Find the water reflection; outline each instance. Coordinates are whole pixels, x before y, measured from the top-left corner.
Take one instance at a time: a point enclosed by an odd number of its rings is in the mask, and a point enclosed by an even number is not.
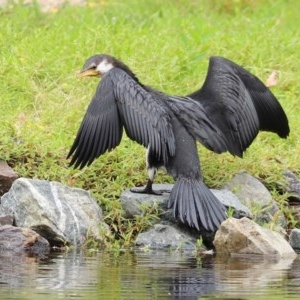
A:
[[[97,270],[88,266],[90,260],[76,252],[70,252],[65,255],[61,254],[60,255],[54,254],[50,256],[42,258],[32,257],[24,255],[11,257],[1,257],[0,270],[1,273],[0,278],[1,285],[10,288],[59,289],[67,289],[80,288],[80,286],[86,287],[91,279],[88,278],[96,278],[95,273]]]
[[[0,257],[0,299],[62,299],[66,298],[99,299],[197,299],[201,297],[211,299],[217,298],[240,299],[255,299],[260,298],[276,299],[280,298],[287,299],[297,298],[300,291],[300,259],[273,260],[259,257],[230,258],[207,256],[200,258],[195,258],[192,253],[188,254],[161,252],[147,252],[137,251],[132,253],[127,252],[121,255],[115,255],[111,253],[96,253],[90,254],[79,252],[70,252],[62,254],[55,254],[42,258],[37,258],[25,256],[11,257]]]

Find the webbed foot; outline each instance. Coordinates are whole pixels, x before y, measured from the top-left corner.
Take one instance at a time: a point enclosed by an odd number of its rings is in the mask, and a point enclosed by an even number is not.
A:
[[[147,185],[145,187],[141,188],[137,187],[133,188],[130,189],[131,192],[136,193],[152,194],[155,195],[162,195],[163,191],[157,190],[158,191],[154,191],[152,188],[152,184],[153,184],[151,180],[148,180]]]

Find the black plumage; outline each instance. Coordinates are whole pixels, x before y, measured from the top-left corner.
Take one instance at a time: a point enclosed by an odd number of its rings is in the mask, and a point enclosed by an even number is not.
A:
[[[228,151],[232,154],[242,157],[243,153],[253,141],[259,131],[270,131],[276,133],[282,138],[286,138],[289,134],[289,127],[286,115],[278,101],[268,88],[254,75],[235,63],[227,59],[220,57],[211,57],[208,72],[204,84],[199,90],[188,96],[198,101],[202,104],[210,119],[223,133],[226,138],[228,146]]]
[[[68,156],[72,156],[71,165],[81,168],[92,163],[95,158],[119,145],[124,128],[130,138],[147,148],[147,166],[149,178],[146,188],[139,192],[155,193],[151,188],[157,168],[164,166],[169,174],[176,180],[169,199],[169,207],[173,207],[174,216],[183,223],[198,230],[215,231],[226,217],[225,208],[203,182],[197,150],[196,139],[213,152],[220,153],[227,151],[234,155],[241,156],[254,139],[260,130],[273,131],[283,138],[289,135],[288,119],[278,101],[265,85],[255,76],[233,62],[220,57],[211,57],[207,77],[201,89],[185,97],[167,95],[142,84],[130,69],[123,63],[108,55],[103,54],[93,56],[87,60],[81,72],[82,76],[102,76],[95,94],[88,108]]]

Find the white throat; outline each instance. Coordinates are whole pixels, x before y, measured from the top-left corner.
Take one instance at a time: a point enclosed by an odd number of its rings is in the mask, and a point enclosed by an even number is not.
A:
[[[101,73],[99,74],[104,74],[112,69],[114,66],[106,60],[104,60],[97,66],[97,70]]]

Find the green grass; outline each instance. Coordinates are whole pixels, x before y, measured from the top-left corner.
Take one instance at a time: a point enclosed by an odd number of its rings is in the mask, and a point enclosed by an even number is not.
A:
[[[219,187],[235,173],[243,168],[261,179],[272,191],[281,180],[282,171],[288,168],[299,173],[300,134],[298,129],[299,123],[300,34],[298,30],[300,2],[284,0],[256,1],[247,0],[199,1],[172,1],[109,0],[105,1],[90,1],[86,7],[73,7],[66,5],[60,11],[44,14],[35,6],[18,5],[0,10],[0,55],[1,127],[0,158],[8,161],[21,176],[41,179],[56,180],[68,185],[89,189],[110,217],[111,225],[121,217],[120,205],[117,200],[123,189],[145,183],[146,179],[144,148],[125,138],[117,149],[104,155],[91,166],[80,171],[68,168],[67,154],[86,109],[98,83],[98,79],[79,79],[75,76],[87,58],[96,53],[107,53],[118,57],[131,67],[141,81],[165,92],[176,94],[189,94],[201,85],[205,77],[209,56],[214,55],[224,56],[244,66],[265,81],[274,68],[280,72],[280,81],[272,90],[283,106],[290,120],[291,134],[287,140],[282,140],[273,134],[261,133],[245,154],[244,159],[234,158],[228,154],[216,155],[199,146],[200,157],[206,183],[212,187]],[[172,181],[168,176],[160,172],[156,182]]]

